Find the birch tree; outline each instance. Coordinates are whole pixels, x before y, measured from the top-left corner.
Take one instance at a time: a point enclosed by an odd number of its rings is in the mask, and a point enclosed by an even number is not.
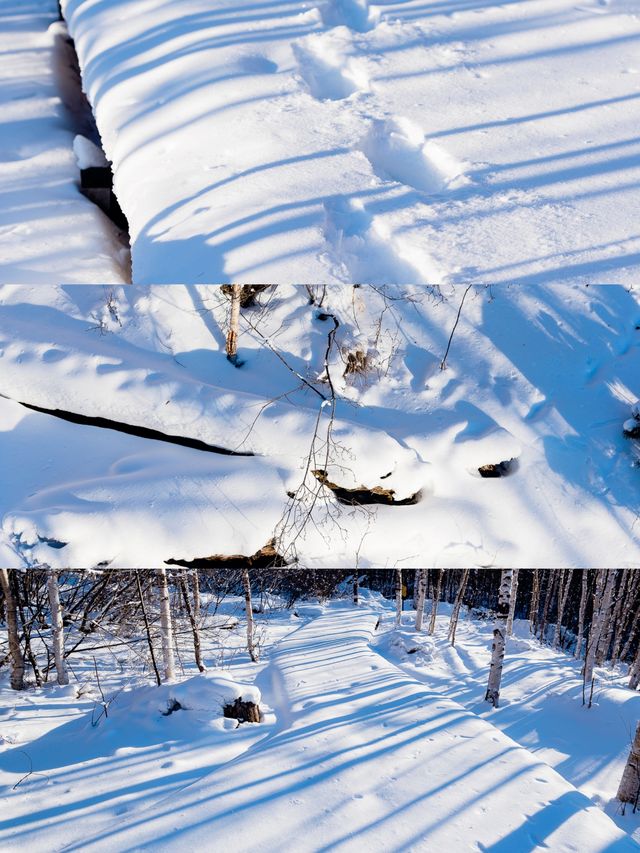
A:
[[[506,639],[506,629],[512,592],[513,569],[502,570],[501,575],[495,626],[493,632],[492,653],[487,690],[485,696],[485,701],[489,702],[494,708],[498,708]]]
[[[190,598],[186,580],[183,572],[178,579],[178,583],[191,629],[194,649],[194,656],[196,664],[200,672],[205,672],[206,668],[202,656],[200,630]]]
[[[463,601],[470,573],[470,569],[464,569],[461,578],[457,593],[455,599],[449,626],[448,638],[452,646],[454,646],[459,616]],[[440,590],[440,581],[438,588]]]
[[[58,685],[67,685],[69,681],[64,652],[64,629],[61,605],[60,601],[58,575],[55,570],[47,569],[47,585],[52,631],[52,641]]]
[[[529,615],[530,633],[536,636],[538,624],[538,616],[540,596],[540,592],[541,572],[537,570],[533,570],[531,601]]]
[[[622,804],[632,803],[634,807],[633,811],[635,812],[640,794],[640,721],[636,728],[634,739],[631,747],[630,752],[617,793],[617,798]]]
[[[396,614],[396,625],[399,626],[401,625],[403,606],[403,584],[402,569],[398,568],[395,571],[395,592]]]
[[[587,706],[591,708],[594,683],[593,676],[597,651],[604,627],[604,620],[610,605],[612,587],[615,577],[615,573],[604,568],[597,571],[593,608],[593,615],[589,633],[583,675],[583,682],[585,690],[590,686],[590,694]],[[583,695],[583,702],[587,701]]]
[[[11,688],[15,690],[22,690],[24,686],[24,659],[20,645],[17,601],[12,588],[10,575],[8,569],[0,569],[0,586],[4,595],[8,636],[10,667],[10,680]]]
[[[424,613],[425,601],[426,597],[427,579],[427,569],[420,569],[418,575],[416,583],[417,589],[416,615],[415,628],[417,632],[421,632]]]
[[[578,626],[576,640],[576,646],[574,654],[574,659],[580,659],[582,652],[582,647],[584,639],[584,630],[588,591],[588,570],[583,570],[581,582],[581,593],[578,618]]]
[[[229,328],[226,340],[226,351],[228,360],[235,365],[237,364],[237,353],[239,330],[240,306],[241,308],[242,285],[231,285],[231,297],[229,317]]]
[[[563,569],[561,575],[559,585],[557,600],[557,616],[553,641],[553,647],[559,650],[561,642],[561,632],[562,622],[570,590],[572,574],[573,570],[567,569]]]
[[[440,599],[444,574],[444,570],[439,568],[437,575],[437,580],[432,589],[432,599],[430,619],[429,630],[428,634],[433,635],[435,631],[438,607]]]
[[[513,569],[512,590],[509,611],[506,628],[507,636],[511,636],[513,633],[513,626],[515,615],[519,575],[519,569]]]
[[[256,652],[254,638],[254,619],[252,606],[251,583],[249,569],[242,569],[242,580],[244,592],[247,629],[247,647],[250,657],[253,662],[257,662],[258,658]]]
[[[167,572],[164,567],[158,570],[158,583],[160,594],[160,618],[164,676],[164,680],[168,682],[173,681],[175,676],[174,637],[170,603],[170,599]]]

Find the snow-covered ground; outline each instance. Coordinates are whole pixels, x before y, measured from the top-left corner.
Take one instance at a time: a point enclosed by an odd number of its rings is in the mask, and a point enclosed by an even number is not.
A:
[[[640,259],[640,239],[635,225],[640,215],[640,75],[640,0],[388,0],[376,3],[365,0],[179,0],[61,0],[78,51],[86,90],[94,108],[108,157],[114,162],[116,191],[131,226],[134,282],[297,282],[442,283],[551,282],[634,283]]]
[[[0,108],[2,115],[2,130],[0,134],[0,281],[4,283],[103,282],[123,283],[129,279],[129,258],[114,226],[98,209],[79,192],[79,173],[73,151],[75,93],[65,45],[66,31],[63,24],[57,23],[56,0],[0,0]]]
[[[281,286],[268,292],[261,307],[244,312],[240,338],[241,369],[234,368],[223,355],[228,302],[216,286],[0,288],[0,396],[0,451],[5,461],[0,496],[0,560],[5,565],[153,567],[171,558],[190,559],[218,554],[254,554],[278,533],[282,552],[314,567],[443,566],[640,566],[640,480],[633,443],[622,436],[622,426],[640,392],[636,362],[640,343],[638,294],[622,287],[498,287],[468,291],[444,370],[440,366],[464,291],[446,288],[439,296],[418,287],[390,288],[385,297],[373,288],[329,287],[322,310],[309,305],[306,287]],[[220,455],[61,420],[21,407],[18,402],[121,422],[255,456]],[[418,493],[414,506],[343,506],[306,468],[328,470],[328,480],[345,488],[388,488],[400,502]],[[334,323],[321,312],[333,312],[340,324],[328,363],[337,398],[331,442],[326,456],[330,387],[323,377],[328,334]],[[346,354],[360,350],[369,358],[366,372],[345,375]],[[513,460],[507,477],[481,479],[478,467]]]
[[[396,632],[390,603],[366,592],[359,609],[345,602],[299,605],[295,611],[268,611],[258,618],[263,640],[261,663],[251,664],[241,650],[242,626],[226,634],[224,666],[238,688],[253,681],[262,693],[263,722],[237,726],[222,719],[214,691],[194,691],[191,681],[176,687],[150,688],[126,673],[134,658],[126,647],[84,653],[72,658],[74,682],[68,689],[49,686],[17,695],[0,686],[0,848],[9,851],[187,849],[286,850],[470,850],[498,853],[544,850],[620,853],[639,849],[630,836],[640,834],[637,816],[617,814],[611,801],[628,752],[629,733],[640,713],[640,697],[623,687],[622,674],[598,673],[605,684],[589,711],[579,701],[579,664],[528,639],[523,622],[508,647],[500,709],[490,712],[482,701],[488,669],[490,629],[484,622],[462,622],[455,651],[444,643],[448,618],[443,607],[434,639],[412,635],[407,624]],[[176,692],[185,700],[185,709],[163,716],[163,703]],[[207,633],[206,663],[219,667],[222,647],[212,647]],[[95,655],[108,708],[106,716],[93,674]],[[220,670],[215,670],[212,683],[220,684]],[[410,642],[421,650],[409,655]]]

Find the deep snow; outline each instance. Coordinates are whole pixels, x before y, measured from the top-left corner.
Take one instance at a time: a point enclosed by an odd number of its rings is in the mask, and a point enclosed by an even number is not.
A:
[[[625,832],[638,833],[638,816],[614,814],[612,783],[620,777],[628,748],[628,727],[639,716],[639,696],[623,687],[622,674],[597,673],[607,684],[587,711],[576,696],[580,665],[526,638],[526,623],[517,623],[518,638],[509,642],[499,711],[491,712],[482,700],[488,668],[489,625],[463,620],[456,651],[446,647],[447,609],[442,607],[435,639],[421,635],[421,655],[402,654],[399,646],[412,635],[407,623],[400,631],[393,630],[392,604],[364,591],[359,609],[344,602],[298,606],[295,613],[275,610],[258,617],[263,637],[261,663],[253,664],[232,649],[242,646],[242,630],[226,635],[225,665],[241,683],[257,679],[263,697],[264,723],[234,727],[204,701],[198,711],[178,711],[163,717],[157,706],[169,689],[140,686],[140,677],[123,676],[134,660],[126,649],[115,650],[123,668],[119,674],[110,651],[96,653],[111,714],[100,717],[101,702],[92,675],[92,654],[84,653],[74,663],[82,690],[50,686],[18,695],[0,687],[0,795],[3,806],[0,841],[3,850],[135,850],[230,845],[239,850],[431,850],[435,849],[478,850],[631,851],[639,848]],[[207,663],[219,662],[220,647],[214,651],[207,641]],[[377,618],[383,618],[374,640]]]
[[[0,108],[2,115],[0,138],[0,282],[5,283],[124,283],[130,276],[128,252],[111,222],[78,191],[80,177],[73,149],[74,134],[82,128],[82,116],[78,114],[78,93],[65,44],[66,29],[57,19],[55,0],[0,0]]]
[[[640,0],[466,0],[455,2],[436,0],[260,0],[241,4],[233,0],[63,0],[62,5],[78,50],[85,84],[110,159],[114,162],[116,192],[131,225],[134,282],[141,283],[243,282],[496,283],[634,283],[640,259],[640,242],[635,224],[640,214],[639,82]]]
[[[330,320],[323,320],[303,287],[280,287],[267,293],[263,307],[244,312],[240,340],[241,369],[234,368],[223,355],[228,302],[216,286],[0,288],[0,396],[0,452],[4,460],[0,498],[0,560],[6,565],[154,567],[171,558],[191,559],[216,554],[254,554],[278,532],[288,556],[314,567],[455,566],[640,566],[638,515],[640,489],[635,442],[623,438],[622,427],[640,393],[636,366],[640,335],[640,304],[632,288],[563,286],[497,287],[468,292],[444,371],[439,368],[463,295],[461,288],[432,293],[418,287],[389,288],[385,296],[372,288],[329,287],[322,311],[334,312],[340,324],[328,364],[338,400],[327,464],[325,441],[332,408],[322,401],[331,392],[323,376]],[[25,409],[13,401],[104,417],[256,455],[222,456],[87,426],[74,425]],[[416,506],[344,507],[304,469],[328,469],[329,480],[344,487],[392,488],[398,501],[420,492]],[[365,374],[345,374],[346,354],[360,349],[369,359]],[[477,467],[514,459],[507,477],[482,480]]]

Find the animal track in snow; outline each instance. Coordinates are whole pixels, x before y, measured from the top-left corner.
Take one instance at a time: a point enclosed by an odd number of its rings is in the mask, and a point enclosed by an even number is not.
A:
[[[340,100],[360,91],[368,91],[369,87],[368,77],[361,64],[356,59],[345,57],[337,47],[321,37],[315,37],[292,45],[300,74],[313,97],[319,100]]]
[[[380,18],[380,11],[371,9],[368,0],[327,0],[320,8],[320,12],[323,22],[326,26],[345,26],[354,31],[363,33],[372,30],[377,24]]]
[[[404,117],[385,120],[374,120],[360,145],[360,149],[368,159],[375,174],[383,180],[392,180],[410,187],[422,193],[434,194],[469,184],[469,179],[465,176],[462,164],[436,143],[426,139],[421,129]]]
[[[402,244],[381,221],[367,211],[361,201],[339,196],[325,201],[325,238],[331,248],[333,256],[337,259],[351,282],[365,282],[376,285],[392,281],[399,284],[417,283],[422,284],[442,284],[442,275],[433,262],[420,248]]]

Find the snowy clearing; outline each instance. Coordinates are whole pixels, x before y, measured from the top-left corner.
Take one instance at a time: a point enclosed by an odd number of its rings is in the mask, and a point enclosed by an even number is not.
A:
[[[379,289],[338,286],[326,290],[322,308],[310,304],[306,287],[272,287],[241,315],[239,370],[224,357],[229,301],[217,286],[32,288],[0,287],[0,449],[6,463],[0,499],[0,561],[4,566],[154,567],[172,558],[186,561],[228,554],[254,555],[275,537],[279,554],[313,567],[457,566],[640,567],[638,444],[621,431],[640,395],[636,363],[640,337],[640,306],[636,292],[619,287],[503,287],[427,292],[421,287]],[[128,435],[100,426],[80,425],[22,407],[19,402],[139,428],[143,435]],[[198,442],[247,455],[226,455],[154,440],[161,435]],[[460,308],[461,313],[444,370],[440,366]]]
[[[443,2],[432,0],[260,0],[247,4],[227,0],[62,0],[62,7],[78,51],[85,89],[93,106],[107,155],[114,163],[116,193],[131,225],[134,283],[250,282],[493,283],[591,282],[633,284],[640,260],[640,241],[634,224],[639,218],[640,0],[526,0]]]
[[[601,673],[607,682],[590,711],[582,708],[577,694],[579,664],[526,638],[526,623],[517,623],[518,638],[510,641],[505,667],[501,709],[489,712],[482,700],[488,667],[490,631],[486,623],[464,619],[455,651],[446,645],[447,607],[442,607],[435,638],[421,636],[422,654],[410,656],[400,650],[410,628],[393,629],[392,604],[364,591],[364,603],[357,609],[345,602],[299,605],[295,612],[273,609],[258,617],[263,633],[262,663],[250,664],[237,635],[228,635],[224,662],[230,678],[259,685],[265,714],[260,725],[237,725],[220,717],[208,702],[163,716],[160,705],[176,687],[151,688],[123,674],[132,661],[130,650],[98,652],[102,689],[111,703],[103,716],[90,653],[82,656],[71,688],[48,686],[19,694],[0,688],[0,796],[4,805],[0,841],[3,850],[124,850],[211,849],[211,842],[241,850],[431,850],[441,848],[509,853],[526,850],[626,852],[639,849],[629,834],[640,834],[637,816],[604,815],[628,753],[629,729],[640,713],[639,696],[624,688],[618,675]],[[219,663],[222,648],[207,645],[208,663]],[[78,697],[76,677],[85,694]]]

